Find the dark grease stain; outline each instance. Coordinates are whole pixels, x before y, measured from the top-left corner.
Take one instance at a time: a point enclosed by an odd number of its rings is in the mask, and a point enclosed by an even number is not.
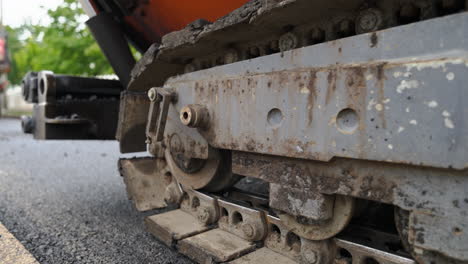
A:
[[[370,39],[371,45],[369,46],[373,48],[376,47],[378,43],[378,39],[377,32],[376,34],[375,32],[371,34]]]
[[[383,101],[385,100],[384,96],[384,83],[386,79],[385,72],[384,73],[385,62],[381,64],[377,65],[377,81],[378,95],[378,99],[379,103],[383,105]],[[379,111],[379,116],[382,123],[382,128],[385,129],[387,127],[385,115],[385,107],[384,105],[382,111]]]
[[[309,77],[308,90],[309,88],[308,101],[307,106],[308,116],[308,126],[310,127],[313,120],[313,116],[314,106],[317,95],[316,82],[317,77],[315,71],[311,71]],[[310,110],[309,108],[310,105]]]
[[[327,79],[328,83],[328,86],[326,96],[326,104],[328,104],[330,100],[336,89],[336,76],[337,70],[335,69],[331,69],[333,70],[329,70]]]

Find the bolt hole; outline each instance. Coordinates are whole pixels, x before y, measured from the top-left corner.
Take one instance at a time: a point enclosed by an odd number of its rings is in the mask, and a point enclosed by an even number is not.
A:
[[[343,248],[340,248],[338,254],[339,252],[339,258],[343,258],[352,259],[352,257],[351,253],[347,250]]]
[[[277,225],[271,224],[270,227],[270,237],[271,237],[276,240],[276,242],[280,243],[281,241],[281,231]]]
[[[283,115],[280,109],[276,108],[270,110],[267,116],[267,121],[270,126],[274,128],[276,128],[280,126],[283,120]]]
[[[354,133],[357,129],[359,124],[359,117],[356,111],[352,109],[348,108],[339,112],[336,119],[336,124],[339,131],[344,134],[350,134]]]
[[[453,229],[453,233],[458,235],[459,234],[463,233],[462,232],[462,229],[458,227],[454,227]]]
[[[229,215],[228,211],[224,208],[222,208],[221,213],[221,217],[227,217]]]
[[[293,251],[296,252],[300,252],[301,246],[301,239],[295,234],[291,232],[289,232],[286,236],[286,243],[289,248]]]
[[[368,257],[364,259],[363,264],[380,264],[378,261],[371,257]]]
[[[192,200],[192,202],[191,206],[193,209],[197,209],[200,205],[200,201],[198,197],[194,197]]]
[[[315,28],[309,31],[309,44],[311,45],[320,43],[324,42],[326,38],[325,33],[325,31],[319,28]]]
[[[188,194],[184,193],[182,196],[182,203],[187,206],[191,206],[190,200],[190,196],[189,198]]]
[[[166,184],[170,184],[172,181],[172,173],[168,171],[168,173],[167,171],[164,175],[164,179],[166,183]]]
[[[183,112],[183,119],[186,120],[190,117],[189,116],[188,112]]]
[[[238,212],[234,212],[232,218],[232,223],[235,225],[240,223],[243,222],[243,218],[241,214]]]
[[[280,236],[281,232],[278,226],[273,224],[271,226],[271,231],[272,233],[279,234]]]

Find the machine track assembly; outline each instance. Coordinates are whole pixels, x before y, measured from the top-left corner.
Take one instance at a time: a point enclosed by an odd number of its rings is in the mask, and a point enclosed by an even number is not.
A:
[[[209,194],[191,190],[184,190],[180,187],[181,192],[175,195],[180,203],[170,203],[175,199],[168,198],[173,192],[168,189],[163,191],[159,190],[150,185],[136,189],[128,189],[129,193],[139,209],[149,209],[141,206],[162,193],[166,193],[166,204],[152,206],[160,208],[168,206],[175,208],[164,213],[148,216],[145,221],[148,231],[167,245],[176,249],[181,253],[199,263],[269,263],[273,261],[280,263],[369,263],[410,264],[416,263],[401,248],[395,247],[400,239],[396,236],[368,228],[350,226],[341,236],[317,241],[308,240],[295,234],[295,230],[285,226],[279,218],[268,211],[268,200],[263,197],[237,190],[231,190],[223,193]],[[143,164],[154,166],[149,164],[162,164],[159,160],[147,158],[134,158],[120,161],[121,172],[128,186],[133,186],[140,181],[144,182],[153,176],[166,174],[165,182],[168,183],[167,170],[161,168],[160,173],[152,174],[145,169],[146,173],[142,174],[136,166],[141,168]],[[134,197],[133,193],[141,193],[144,189],[148,197]]]
[[[129,196],[139,211],[165,210],[145,218],[147,229],[158,239],[199,263],[424,264],[468,264],[468,67],[468,0],[252,0],[213,23],[199,18],[181,30],[169,33],[149,47],[128,77],[129,69],[134,63],[124,35],[140,48],[149,46],[147,26],[157,28],[158,19],[146,11],[154,11],[158,1],[99,0],[88,6],[92,17],[88,23],[121,81],[60,75],[45,71],[28,74],[23,81],[24,98],[35,105],[33,118],[23,118],[23,129],[39,139],[113,139],[116,134],[122,153],[148,152],[150,157],[119,160],[119,167]]]
[[[237,10],[213,23],[198,19],[183,30],[166,35],[160,44],[154,44],[133,69],[131,81],[121,98],[118,136],[122,153],[128,153],[148,150],[152,158],[122,159],[119,165],[130,197],[141,211],[168,207],[168,211],[148,217],[145,222],[148,230],[160,240],[198,263],[282,263],[353,264],[468,263],[468,156],[466,116],[468,109],[463,102],[468,100],[464,80],[468,74],[468,18],[466,1],[450,0],[315,1],[303,0],[252,0]]]

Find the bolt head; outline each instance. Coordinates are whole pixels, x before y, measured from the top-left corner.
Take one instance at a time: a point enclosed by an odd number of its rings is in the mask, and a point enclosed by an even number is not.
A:
[[[193,124],[194,114],[195,116],[194,110],[190,106],[186,106],[182,108],[180,112],[180,119],[183,124],[187,126],[191,126]]]
[[[253,238],[255,235],[255,231],[254,227],[250,224],[246,224],[242,225],[242,230],[245,236],[249,238]]]
[[[381,11],[377,9],[373,8],[370,8],[365,10],[360,13],[356,20],[356,29],[357,33],[365,33],[378,30],[382,28],[383,26],[383,15]]]
[[[169,148],[172,154],[180,154],[184,152],[184,147],[182,141],[180,137],[177,133],[175,133],[170,136],[169,144]]]
[[[209,120],[209,114],[208,110],[204,107],[199,105],[187,105],[180,110],[180,119],[182,123],[186,126],[196,128],[205,128],[208,126]]]
[[[354,25],[352,21],[348,19],[344,19],[339,23],[338,28],[339,33],[343,35],[348,35],[352,34],[354,29]]]
[[[312,251],[307,251],[309,252],[305,252],[304,251],[303,256],[307,263],[309,263],[313,264],[318,262],[319,258],[318,259],[318,254],[316,252]]]
[[[226,52],[224,58],[224,62],[225,64],[229,64],[237,62],[239,59],[239,53],[235,50],[230,50]]]
[[[166,192],[164,196],[164,200],[167,205],[174,204],[176,203],[176,201],[172,195],[170,193]]]
[[[197,218],[201,223],[205,224],[209,224],[209,222],[211,218],[211,211],[207,208],[201,208],[203,209],[199,209],[197,214]]]
[[[148,97],[151,102],[155,101],[157,97],[157,93],[156,88],[151,88],[148,92]]]
[[[260,51],[258,47],[251,47],[249,50],[250,55],[253,56],[258,56],[260,55]]]
[[[184,72],[187,73],[193,72],[196,71],[196,66],[193,64],[187,64],[185,67]]]
[[[313,43],[319,43],[325,40],[325,34],[324,30],[323,30],[319,28],[313,28],[310,33],[310,37]]]
[[[289,32],[281,36],[279,40],[279,48],[281,52],[291,50],[297,47],[298,45],[298,38],[293,33]]]
[[[279,42],[276,40],[274,40],[270,42],[270,49],[272,49],[274,51],[278,51],[279,49]]]

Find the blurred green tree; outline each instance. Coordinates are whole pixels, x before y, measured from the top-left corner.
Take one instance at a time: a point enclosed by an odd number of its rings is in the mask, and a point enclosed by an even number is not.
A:
[[[113,73],[112,69],[84,23],[86,19],[80,5],[74,0],[64,0],[62,4],[55,9],[48,10],[48,15],[50,19],[50,24],[46,26],[40,25],[24,25],[18,28],[7,28],[9,35],[9,45],[13,66],[12,71],[9,77],[11,83],[15,84],[19,84],[25,73],[29,71],[50,70],[56,73],[88,76],[92,76]]]
[[[16,28],[12,28],[8,26],[6,26],[6,30],[8,33],[8,51],[10,54],[11,66],[11,70],[9,74],[9,78],[10,82],[17,84],[20,80],[21,81],[22,76],[22,72],[18,67],[15,60],[13,60],[12,54],[15,54],[20,51],[23,45],[19,38],[23,30],[23,27]]]

